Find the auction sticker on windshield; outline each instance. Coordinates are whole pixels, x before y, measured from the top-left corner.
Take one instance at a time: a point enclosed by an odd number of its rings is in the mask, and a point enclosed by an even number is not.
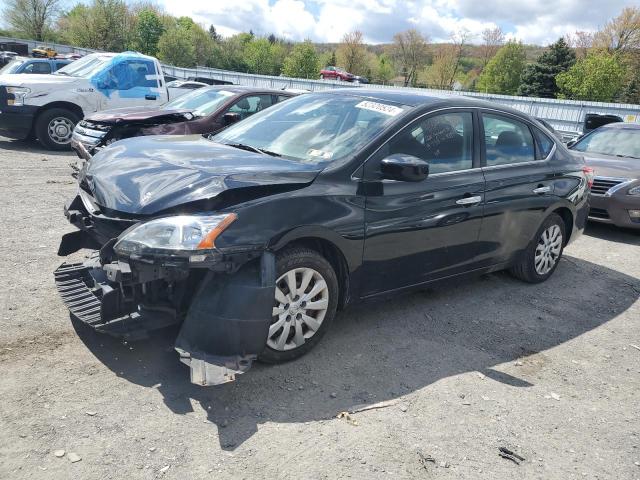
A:
[[[402,108],[394,106],[376,102],[370,101],[363,101],[354,106],[357,108],[360,108],[378,112],[391,116],[396,116],[403,112]]]

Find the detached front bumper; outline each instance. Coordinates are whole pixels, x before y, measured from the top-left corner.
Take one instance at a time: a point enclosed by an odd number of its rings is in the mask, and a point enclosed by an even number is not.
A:
[[[265,348],[274,300],[275,288],[275,256],[269,251],[225,255],[221,253],[214,255],[209,263],[197,267],[176,259],[166,259],[155,262],[149,259],[118,259],[112,249],[115,239],[102,243],[86,231],[82,230],[64,236],[59,248],[59,254],[67,255],[81,248],[95,248],[96,243],[103,246],[83,263],[64,263],[53,273],[59,294],[73,316],[98,331],[131,339],[145,338],[150,331],[174,324],[182,324],[175,346],[181,361],[190,366],[192,382],[199,385],[214,385],[233,381],[237,375],[249,369],[252,363]],[[72,210],[69,220],[82,222]]]

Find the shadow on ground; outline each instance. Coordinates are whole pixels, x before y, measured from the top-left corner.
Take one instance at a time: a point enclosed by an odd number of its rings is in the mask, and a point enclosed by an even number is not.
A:
[[[359,404],[370,404],[395,398],[423,388],[443,378],[471,371],[480,371],[493,380],[518,388],[527,388],[531,383],[495,370],[495,366],[557,346],[602,325],[628,309],[640,296],[640,280],[583,260],[566,257],[550,280],[540,285],[523,284],[502,273],[400,297],[391,301],[358,305],[340,313],[331,330],[315,349],[301,359],[279,366],[256,365],[234,383],[213,387],[198,387],[189,383],[189,369],[180,362],[172,347],[177,330],[160,331],[147,340],[128,345],[76,323],[76,330],[88,348],[112,371],[131,382],[150,388],[154,386],[161,392],[168,407],[178,415],[193,411],[192,402],[207,411],[208,419],[217,425],[220,445],[225,449],[234,449],[256,432],[259,424],[270,422],[302,422],[333,418],[340,412]]]
[[[589,222],[585,230],[585,234],[592,237],[632,245],[640,245],[640,229],[635,230],[616,227],[616,226],[608,224],[595,222]]]
[[[71,149],[69,149],[62,151],[47,150],[34,139],[18,140],[11,140],[0,136],[0,150],[14,151],[25,152],[40,153],[52,156],[68,156],[73,153]]]

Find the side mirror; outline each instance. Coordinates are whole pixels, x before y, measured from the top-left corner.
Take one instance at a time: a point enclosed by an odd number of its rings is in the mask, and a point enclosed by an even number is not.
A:
[[[222,123],[224,126],[228,126],[237,122],[241,120],[240,114],[239,113],[231,112],[226,112],[222,117]]]
[[[577,140],[575,139],[570,141],[566,143],[567,148],[570,148],[574,146],[577,142]]]
[[[393,154],[383,159],[381,163],[381,171],[385,179],[409,182],[419,182],[425,180],[429,173],[429,164],[425,161],[415,156],[404,154]]]

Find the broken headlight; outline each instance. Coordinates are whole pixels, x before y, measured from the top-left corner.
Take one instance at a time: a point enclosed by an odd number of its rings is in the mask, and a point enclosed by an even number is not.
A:
[[[215,240],[237,217],[235,213],[208,216],[204,215],[183,215],[160,218],[136,225],[122,233],[114,247],[115,252],[120,255],[137,255],[157,253],[168,254],[180,252],[191,252],[215,249]]]

